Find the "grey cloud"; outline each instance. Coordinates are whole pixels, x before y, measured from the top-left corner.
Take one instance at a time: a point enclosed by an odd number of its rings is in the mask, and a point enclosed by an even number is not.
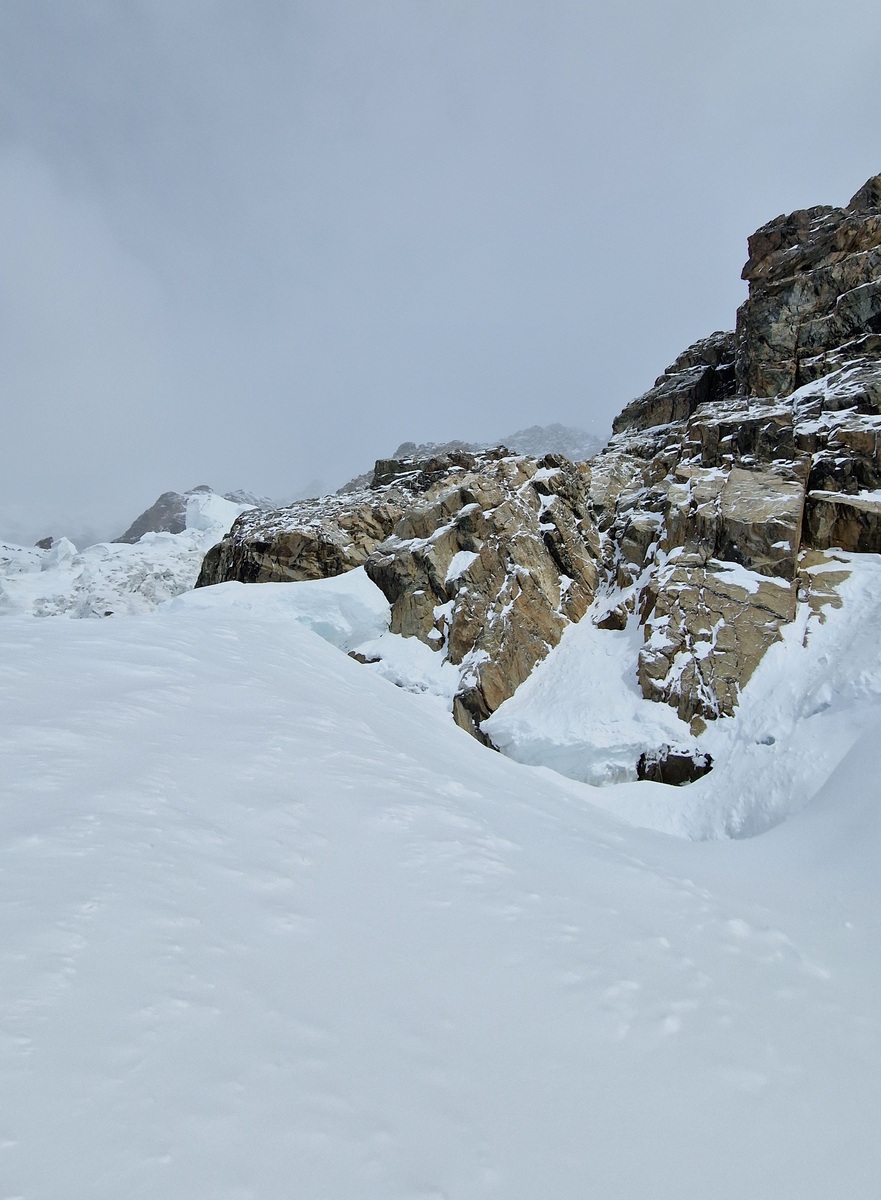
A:
[[[0,279],[3,407],[0,536],[37,501],[46,509],[33,536],[66,522],[117,532],[161,491],[201,482],[287,497],[316,478],[339,483],[403,440],[484,439],[539,421],[559,420],[598,431],[693,338],[733,323],[747,233],[779,211],[817,202],[843,202],[881,163],[872,158],[880,14],[868,2],[764,4],[524,2],[516,0],[241,2],[237,0],[6,0],[0,10]]]

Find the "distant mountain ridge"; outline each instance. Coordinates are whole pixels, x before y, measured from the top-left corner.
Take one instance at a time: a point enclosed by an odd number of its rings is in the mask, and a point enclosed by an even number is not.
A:
[[[457,440],[441,443],[430,442],[418,444],[410,441],[402,443],[391,457],[395,459],[421,459],[459,451],[475,453],[502,446],[517,454],[541,457],[550,453],[561,454],[574,462],[585,461],[600,453],[605,444],[604,440],[579,428],[565,426],[559,422],[548,425],[534,425],[517,431],[490,442],[469,442]]]
[[[553,423],[545,426],[534,425],[489,442],[472,442],[456,439],[441,443],[431,442],[418,443],[407,441],[398,446],[390,460],[417,462],[458,453],[481,454],[501,446],[516,454],[539,458],[549,454],[561,454],[573,462],[587,461],[600,453],[606,444],[604,440],[579,428]],[[338,489],[338,493],[345,494],[371,486],[375,471],[371,470],[355,477]]]

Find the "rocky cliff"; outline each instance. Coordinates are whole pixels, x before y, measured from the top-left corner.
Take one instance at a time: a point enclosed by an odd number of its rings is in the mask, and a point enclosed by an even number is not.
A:
[[[455,718],[479,737],[481,721],[504,701],[559,640],[566,625],[586,616],[602,628],[641,627],[643,643],[632,669],[646,698],[673,705],[698,735],[707,721],[729,714],[763,654],[803,607],[822,616],[823,605],[834,601],[835,551],[881,552],[881,176],[867,182],[845,208],[817,208],[774,219],[749,239],[748,292],[733,333],[716,333],[688,348],[614,423],[614,437],[599,457],[576,465],[558,454],[537,458],[497,449],[380,461],[364,489],[274,511],[245,513],[206,560],[199,583],[318,578],[363,565],[392,605],[392,631],[422,640],[460,669]]]

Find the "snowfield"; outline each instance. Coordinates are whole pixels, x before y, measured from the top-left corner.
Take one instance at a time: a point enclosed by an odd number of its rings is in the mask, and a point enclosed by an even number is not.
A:
[[[0,1195],[5,1200],[586,1200],[876,1200],[881,1172],[881,966],[878,613],[881,563],[862,555],[845,587],[845,606],[774,647],[745,693],[741,715],[713,730],[716,770],[688,789],[629,783],[599,787],[485,750],[454,726],[439,698],[445,685],[431,651],[386,634],[386,604],[361,571],[321,583],[217,587],[181,595],[150,614],[84,621],[38,620],[20,611],[0,620],[0,1033]],[[631,745],[647,708],[666,741],[679,732],[674,712],[641,703],[622,672],[624,635],[603,634],[606,660],[582,621],[493,720],[519,753],[587,777],[616,746]],[[343,651],[381,645],[382,661],[364,668]],[[583,680],[593,679],[603,718],[591,725]]]

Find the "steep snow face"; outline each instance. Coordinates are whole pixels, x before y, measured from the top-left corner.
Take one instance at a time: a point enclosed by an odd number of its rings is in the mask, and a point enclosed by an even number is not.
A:
[[[0,544],[0,614],[25,613],[35,616],[87,617],[137,614],[150,611],[164,601],[194,586],[205,552],[223,537],[236,517],[252,505],[235,503],[207,490],[190,494],[187,500],[185,531],[179,534],[147,533],[137,543],[100,543],[80,551],[68,539],[62,538],[47,551]]]
[[[436,709],[348,660],[340,650],[379,628],[383,613],[354,575],[347,583],[218,587],[186,596],[147,618],[104,622],[0,621],[0,963],[3,1194],[37,1200],[168,1200],[319,1197],[323,1200],[676,1199],[874,1199],[881,1170],[877,1117],[881,1103],[881,983],[876,724],[827,783],[816,805],[760,839],[690,844],[629,827],[592,806],[597,790],[485,751]],[[647,796],[683,792],[641,783]]]

